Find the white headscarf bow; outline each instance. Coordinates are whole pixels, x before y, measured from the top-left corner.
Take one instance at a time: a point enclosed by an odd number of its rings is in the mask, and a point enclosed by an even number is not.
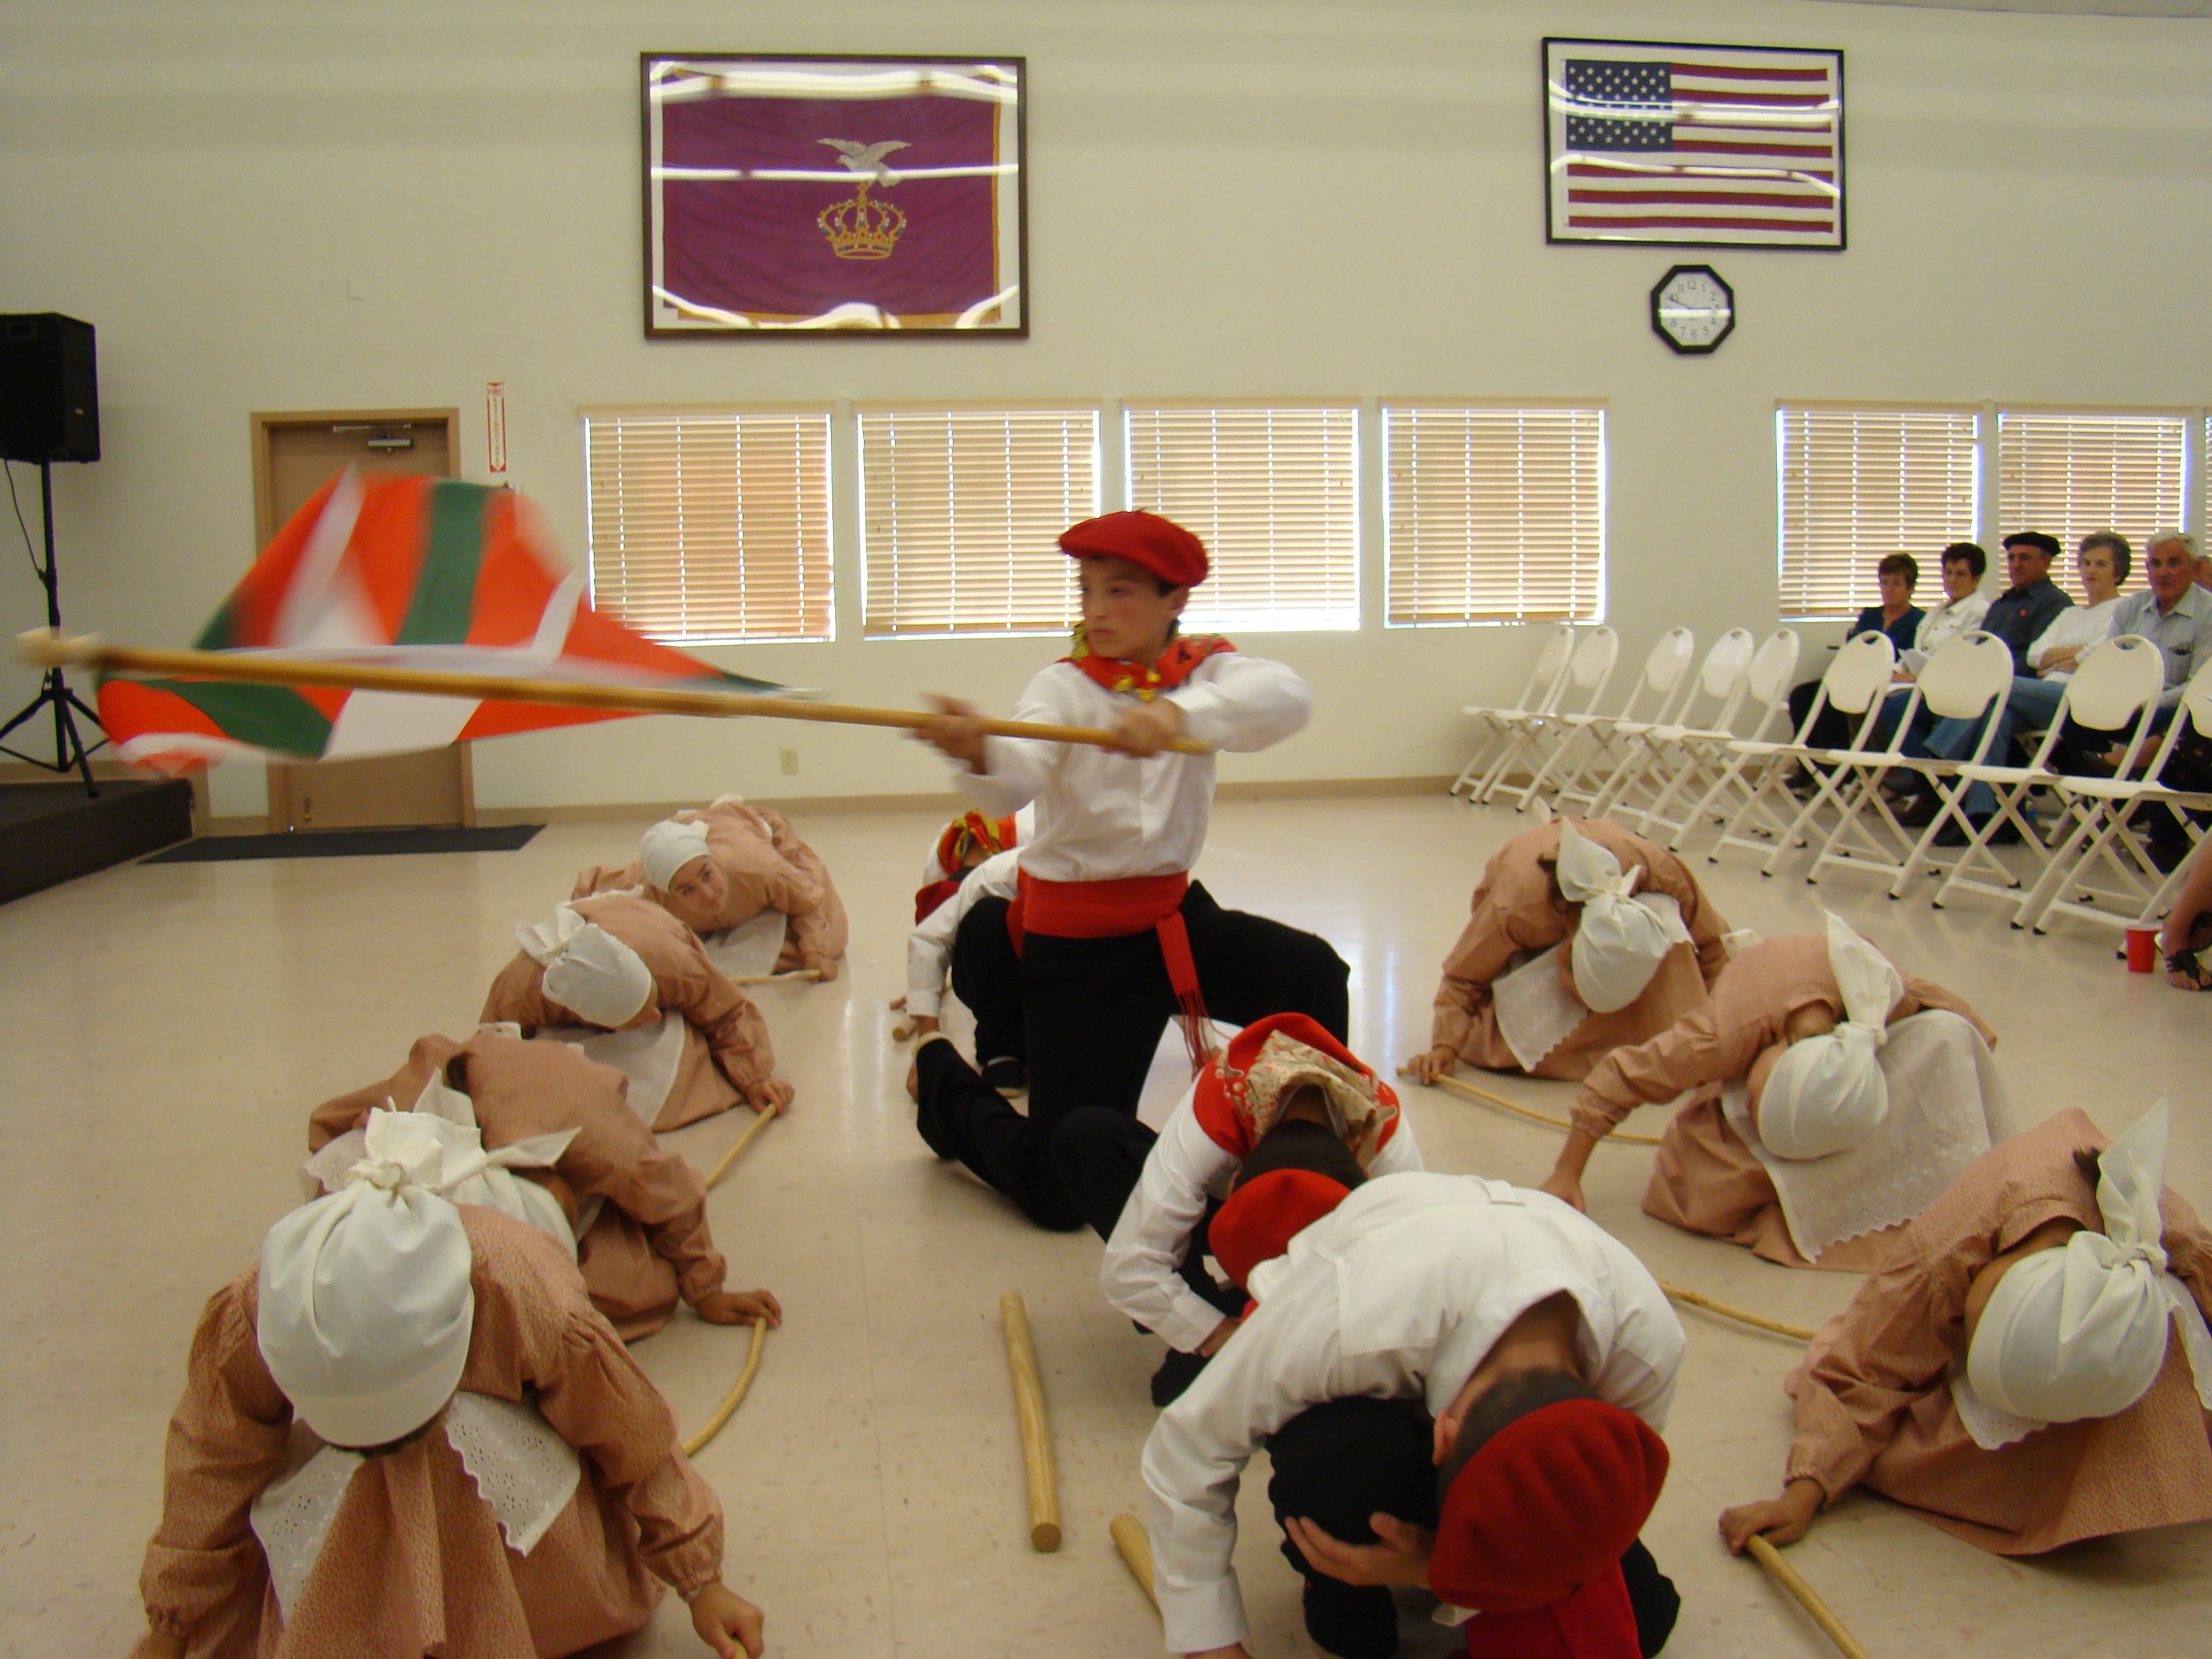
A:
[[[2170,1118],[2164,1098],[2101,1154],[2098,1200],[2105,1231],[2076,1232],[2063,1248],[2039,1251],[2014,1262],[1997,1281],[1968,1348],[1966,1380],[1980,1400],[2034,1425],[2116,1415],[2148,1392],[2166,1362],[2169,1318],[2181,1320],[2201,1398],[2212,1391],[2201,1357],[2212,1351],[2203,1314],[2190,1292],[2166,1270],[2160,1204]]]
[[[1879,1063],[1879,1052],[1887,1041],[1888,1013],[1905,993],[1902,978],[1885,957],[1840,918],[1827,915],[1828,957],[1844,1005],[1844,1019],[1829,1033],[1788,1045],[1768,1076],[1757,1106],[1759,1134],[1768,1149],[1781,1158],[1814,1159],[1859,1145],[1881,1123],[1888,1109],[1887,1085]]]
[[[666,892],[677,874],[690,862],[711,854],[707,832],[701,824],[669,819],[657,822],[644,833],[641,843],[641,866],[646,881],[655,889]]]
[[[570,1010],[589,1024],[611,1030],[623,1027],[644,1008],[654,988],[651,971],[635,951],[604,929],[586,921],[570,906],[563,903],[545,924],[518,924],[516,934],[520,948],[545,968],[542,986],[548,998]]]
[[[1674,897],[1658,894],[1634,895],[1641,867],[1626,871],[1615,855],[1566,822],[1562,824],[1557,875],[1562,896],[1583,910],[1569,955],[1577,994],[1594,1012],[1608,1013],[1626,1006],[1642,994],[1672,947],[1690,939]]]
[[[420,1182],[455,1203],[496,1209],[549,1235],[574,1257],[575,1237],[556,1199],[540,1183],[514,1176],[514,1170],[552,1169],[580,1130],[574,1128],[524,1139],[496,1148],[484,1149],[471,1097],[449,1086],[434,1072],[408,1114],[372,1113],[369,1133],[375,1133],[379,1115],[398,1121],[384,1127],[382,1142],[368,1141],[366,1148],[371,1159],[400,1137],[413,1144],[425,1129],[441,1143],[441,1161],[435,1170],[428,1170]],[[357,1179],[350,1170],[341,1179]]]

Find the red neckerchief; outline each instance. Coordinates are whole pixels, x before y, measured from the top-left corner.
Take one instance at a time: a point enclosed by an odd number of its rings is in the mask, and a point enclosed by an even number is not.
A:
[[[1133,694],[1147,702],[1185,683],[1200,663],[1214,654],[1235,652],[1234,644],[1220,635],[1177,636],[1157,660],[1150,665],[1101,657],[1089,649],[1083,629],[1078,628],[1072,653],[1061,660],[1070,663],[1109,692]]]

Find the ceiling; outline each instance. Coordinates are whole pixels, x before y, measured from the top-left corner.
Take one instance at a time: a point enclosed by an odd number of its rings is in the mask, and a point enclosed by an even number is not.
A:
[[[2045,14],[2122,15],[2144,17],[2212,17],[2212,0],[1847,0],[1850,3],[1902,4],[1950,9]]]

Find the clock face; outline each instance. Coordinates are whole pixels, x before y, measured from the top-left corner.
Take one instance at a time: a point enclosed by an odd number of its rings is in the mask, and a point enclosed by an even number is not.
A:
[[[1653,328],[1679,353],[1696,354],[1713,351],[1735,325],[1734,292],[1711,266],[1674,266],[1651,293]]]

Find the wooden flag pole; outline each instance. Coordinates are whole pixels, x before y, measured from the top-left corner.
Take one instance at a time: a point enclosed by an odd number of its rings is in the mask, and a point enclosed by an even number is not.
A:
[[[1801,1605],[1848,1659],[1872,1659],[1865,1649],[1807,1582],[1782,1556],[1777,1548],[1764,1537],[1754,1533],[1747,1541],[1747,1550],[1765,1571]]]
[[[314,661],[263,654],[112,646],[93,635],[64,636],[51,628],[18,635],[17,658],[34,666],[275,685],[306,685],[597,709],[628,714],[662,714],[719,718],[757,717],[927,731],[945,717],[934,714],[717,691],[610,684]],[[979,718],[977,724],[988,735],[1112,747],[1113,734],[1103,729]],[[1181,737],[1164,746],[1172,752],[1202,755],[1212,751],[1192,739]]]
[[[1518,1116],[1559,1129],[1569,1129],[1574,1127],[1569,1121],[1531,1109],[1449,1075],[1438,1075],[1431,1085],[1504,1109]],[[1616,1130],[1599,1144],[1617,1143],[1629,1145],[1659,1146],[1661,1138]],[[1413,1074],[1402,1069],[1397,1074],[1401,1078],[1410,1078]]]

